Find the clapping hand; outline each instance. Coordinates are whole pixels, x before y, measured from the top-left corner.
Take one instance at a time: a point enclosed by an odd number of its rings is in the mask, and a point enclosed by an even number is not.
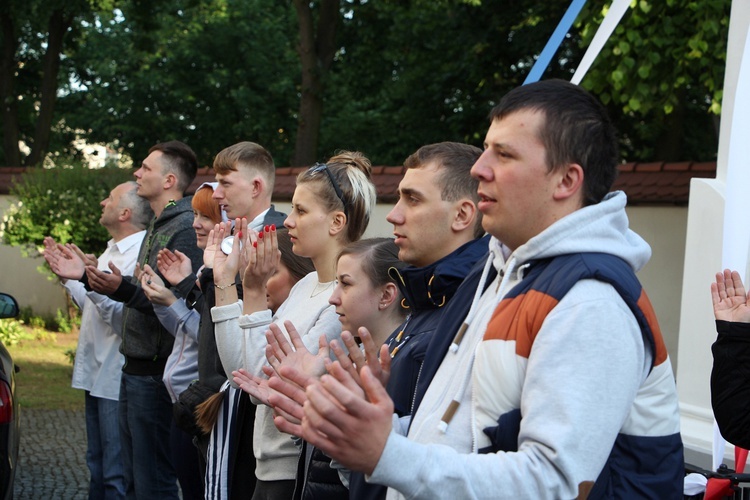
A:
[[[147,263],[144,267],[140,277],[141,284],[145,295],[152,303],[165,306],[171,306],[177,299],[173,292],[164,286],[164,282]]]
[[[348,351],[348,355],[335,340],[331,342],[331,347],[341,367],[349,372],[353,379],[361,386],[360,371],[366,366],[370,367],[372,374],[380,381],[383,386],[387,385],[390,374],[391,358],[387,345],[376,345],[369,331],[364,327],[360,327],[358,331],[364,352],[360,349],[351,333],[347,331],[342,332],[341,338]]]
[[[100,270],[94,266],[89,265],[85,267],[89,285],[93,291],[106,295],[110,295],[118,289],[123,279],[121,272],[114,263],[109,262],[110,273]]]
[[[160,250],[157,256],[157,268],[168,282],[173,286],[178,284],[192,273],[192,263],[189,257],[178,250],[172,251],[166,248]]]
[[[56,243],[54,239],[47,236],[44,240],[45,249],[44,250],[44,256],[53,272],[62,279],[67,279],[80,280],[85,272],[85,266],[84,262],[75,251],[68,247]]]

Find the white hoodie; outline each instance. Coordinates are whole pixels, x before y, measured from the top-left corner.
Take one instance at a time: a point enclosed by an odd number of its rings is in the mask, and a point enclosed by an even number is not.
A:
[[[499,274],[483,295],[476,297],[467,318],[469,327],[456,352],[448,351],[412,420],[407,439],[393,430],[370,481],[389,486],[389,498],[575,498],[579,493],[579,484],[596,480],[609,455],[616,437],[625,426],[640,428],[645,421],[659,435],[679,433],[677,398],[668,359],[658,374],[668,388],[661,404],[665,409],[648,419],[638,419],[639,408],[636,398],[650,370],[652,357],[634,315],[612,286],[596,280],[580,280],[546,317],[534,341],[532,355],[520,361],[513,350],[482,342],[486,327],[499,301],[521,280],[530,260],[580,252],[602,252],[620,257],[637,272],[647,263],[651,252],[646,242],[629,229],[625,212],[626,196],[620,192],[608,195],[601,203],[578,210],[546,229],[509,255],[493,237],[488,265],[495,266]],[[477,450],[490,444],[482,429],[496,424],[497,417],[512,408],[520,408],[523,416],[518,441],[519,451],[479,455]],[[451,420],[444,415],[453,400],[460,403]]]

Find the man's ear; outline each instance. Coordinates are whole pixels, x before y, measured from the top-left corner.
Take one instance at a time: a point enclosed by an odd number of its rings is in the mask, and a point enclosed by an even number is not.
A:
[[[165,191],[171,189],[177,185],[177,177],[174,173],[170,172],[165,175],[163,183],[163,187]]]
[[[263,191],[264,184],[263,183],[262,179],[257,176],[253,179],[252,184],[252,197],[254,198],[259,196]]]
[[[559,201],[567,200],[573,197],[579,197],[583,202],[583,192],[584,172],[582,167],[578,164],[573,163],[567,165],[557,173],[559,180],[555,188],[553,195],[553,199]]]
[[[331,214],[331,221],[329,229],[329,234],[332,236],[336,236],[340,234],[344,230],[346,226],[347,218],[343,211],[336,211]]]
[[[384,285],[381,292],[381,295],[378,306],[379,310],[384,310],[388,308],[393,302],[397,300],[399,295],[397,286],[394,283],[390,282]]]
[[[477,208],[475,204],[469,199],[462,199],[457,201],[455,205],[456,212],[453,220],[451,226],[454,232],[460,232],[468,228],[473,231],[474,224],[476,220]]]
[[[125,222],[131,219],[132,215],[132,210],[129,208],[120,208],[120,213],[118,217],[119,222]]]

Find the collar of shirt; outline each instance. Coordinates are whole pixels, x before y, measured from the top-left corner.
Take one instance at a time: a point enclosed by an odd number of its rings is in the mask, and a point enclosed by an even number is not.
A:
[[[110,239],[107,244],[109,250],[114,246],[116,247],[118,252],[123,254],[130,248],[135,245],[140,245],[141,242],[146,232],[145,228],[144,230],[134,233],[118,241],[114,241],[114,239]]]
[[[267,213],[271,208],[269,207],[253,219],[248,225],[251,228],[255,231],[258,232],[262,230],[264,226],[263,222],[265,217]]]

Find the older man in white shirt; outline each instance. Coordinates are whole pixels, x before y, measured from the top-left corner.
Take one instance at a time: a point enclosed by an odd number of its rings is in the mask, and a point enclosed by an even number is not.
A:
[[[115,187],[101,203],[102,211],[100,222],[112,236],[105,250],[98,259],[85,255],[73,245],[65,246],[57,245],[52,238],[45,238],[45,257],[53,271],[61,278],[68,293],[82,311],[81,325],[72,378],[72,387],[86,391],[87,464],[91,473],[89,499],[112,499],[125,497],[118,414],[121,371],[125,360],[119,351],[121,340],[122,312],[123,304],[86,288],[85,264],[95,264],[101,270],[109,272],[110,262],[126,273],[133,273],[146,227],[153,215],[147,200],[136,195],[136,182],[126,182]]]

